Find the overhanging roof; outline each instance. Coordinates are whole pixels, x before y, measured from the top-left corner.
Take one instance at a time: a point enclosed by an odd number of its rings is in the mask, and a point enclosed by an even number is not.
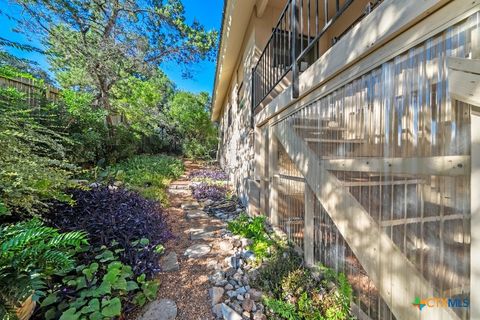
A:
[[[232,75],[235,71],[235,67],[240,53],[243,40],[253,10],[257,0],[225,0],[224,9],[219,50],[218,52],[214,87],[212,97],[212,112],[211,119],[214,121],[218,120],[222,108],[222,104],[225,99]]]

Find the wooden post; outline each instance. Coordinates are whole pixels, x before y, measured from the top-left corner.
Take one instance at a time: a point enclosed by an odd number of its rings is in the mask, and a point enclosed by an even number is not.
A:
[[[292,74],[292,99],[295,99],[299,97],[299,66],[297,60],[298,42],[297,38],[299,34],[298,30],[299,28],[299,9],[297,0],[291,0],[291,25],[292,30],[291,45],[291,52]]]
[[[279,222],[278,217],[278,179],[276,178],[278,171],[278,141],[276,135],[273,134],[273,128],[270,128],[269,139],[269,148],[268,152],[269,160],[269,188],[270,190],[269,195],[270,195],[269,199],[270,221],[274,226],[278,226]]]
[[[480,284],[480,233],[478,232],[480,229],[480,200],[479,196],[480,188],[480,130],[476,129],[480,127],[480,110],[476,109],[476,111],[472,106],[471,119],[471,190],[470,194],[471,200],[471,231],[470,274],[470,297],[471,319],[480,319],[480,293],[476,289]]]
[[[478,194],[480,191],[480,130],[476,129],[480,126],[480,106],[472,106],[471,117],[471,173],[470,177],[471,181],[471,190],[470,194],[471,200],[471,219],[470,274],[470,297],[471,319],[480,319],[480,293],[475,290],[480,284],[480,235],[478,231],[480,228],[480,201]],[[480,59],[480,33],[478,29],[472,30],[472,59]]]
[[[305,184],[305,188],[304,227],[304,257],[305,263],[307,267],[311,267],[315,264],[314,253],[314,207],[315,195],[306,182]]]

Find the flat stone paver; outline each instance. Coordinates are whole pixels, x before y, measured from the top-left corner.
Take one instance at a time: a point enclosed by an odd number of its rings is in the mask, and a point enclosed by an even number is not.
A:
[[[197,209],[201,206],[200,205],[198,202],[194,201],[188,201],[190,202],[186,202],[182,204],[181,205],[181,209],[186,210],[190,210]]]
[[[172,300],[166,299],[159,299],[161,300],[156,300],[149,303],[146,307],[145,312],[137,320],[174,320],[177,315],[177,307],[176,303]]]
[[[186,214],[186,218],[189,220],[198,219],[207,219],[210,217],[204,211],[200,210],[188,210]]]
[[[167,272],[178,271],[179,269],[179,265],[177,255],[176,253],[172,251],[168,254],[164,256],[160,259],[160,263],[161,271],[163,272]]]
[[[199,258],[206,255],[207,254],[211,251],[211,246],[206,244],[195,244],[186,249],[186,250],[184,254],[190,258]]]

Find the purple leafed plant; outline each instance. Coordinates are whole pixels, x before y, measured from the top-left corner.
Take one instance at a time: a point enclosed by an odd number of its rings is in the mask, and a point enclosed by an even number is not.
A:
[[[192,190],[193,197],[197,200],[205,200],[220,201],[226,198],[227,189],[225,187],[213,185],[210,185],[206,183],[201,183],[197,184],[191,186]]]
[[[190,176],[190,179],[196,178],[205,179],[220,180],[218,181],[224,180],[228,180],[228,175],[224,172],[220,170],[212,170],[205,169],[201,170],[196,170],[190,173],[189,178]]]
[[[144,199],[136,193],[127,191],[123,189],[110,189],[106,187],[100,187],[89,190],[74,190],[70,192],[75,200],[76,204],[72,206],[59,202],[52,203],[48,216],[52,225],[64,231],[77,230],[85,230],[89,236],[89,243],[95,247],[106,246],[111,249],[125,249],[119,253],[120,260],[124,263],[130,265],[137,276],[145,272],[149,277],[160,270],[158,262],[160,253],[156,252],[156,246],[164,243],[173,236],[167,226],[165,218],[160,207],[156,202]],[[148,239],[147,243],[143,240],[141,245],[137,242],[141,239]],[[116,244],[113,248],[112,243]]]

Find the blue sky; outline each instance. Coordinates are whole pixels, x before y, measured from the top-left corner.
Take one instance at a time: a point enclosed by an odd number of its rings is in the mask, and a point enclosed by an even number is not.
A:
[[[179,89],[195,92],[206,91],[211,94],[213,86],[215,69],[215,62],[205,61],[190,67],[194,74],[192,79],[183,79],[180,67],[173,63],[167,63],[162,67],[172,81],[174,81]],[[223,5],[223,0],[183,0],[188,21],[198,20],[201,23],[209,30],[214,29],[220,30]],[[33,36],[27,37],[23,34],[14,32],[16,26],[15,22],[7,19],[4,15],[0,15],[0,36],[7,39],[24,43],[40,46],[39,40]],[[44,69],[48,69],[48,64],[44,56],[40,54],[24,52],[12,49],[8,51],[20,57],[24,57],[38,62]],[[8,0],[0,0],[0,10],[13,16],[18,16],[22,11]]]

